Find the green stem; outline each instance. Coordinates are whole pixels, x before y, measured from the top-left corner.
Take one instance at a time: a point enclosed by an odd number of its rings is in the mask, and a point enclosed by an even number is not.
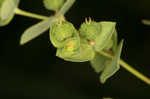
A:
[[[135,69],[130,65],[126,63],[126,62],[121,59],[120,58],[119,64],[125,69],[131,73],[135,76],[143,81],[149,85],[150,85],[150,79]],[[107,57],[111,58],[113,57],[109,54],[104,52],[101,52],[99,53]]]
[[[18,8],[16,8],[15,11],[16,14],[29,17],[32,18],[44,20],[49,18],[48,17],[41,15],[36,14],[22,10]]]
[[[38,19],[44,20],[49,18],[48,17],[41,15],[29,12],[22,10],[18,8],[16,8],[15,11],[16,14],[28,17]],[[59,17],[65,14],[73,4],[75,1],[76,0],[67,0],[63,7],[61,8],[57,15],[57,17]]]

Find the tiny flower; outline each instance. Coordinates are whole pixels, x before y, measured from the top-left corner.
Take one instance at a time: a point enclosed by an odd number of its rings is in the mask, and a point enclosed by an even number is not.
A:
[[[73,25],[74,24],[69,23],[71,22],[66,21],[58,22],[60,21],[55,21],[50,27],[50,39],[54,47],[55,46],[57,48],[65,47],[64,46],[68,41],[67,40],[73,37],[77,38],[79,41],[79,35],[77,31]]]

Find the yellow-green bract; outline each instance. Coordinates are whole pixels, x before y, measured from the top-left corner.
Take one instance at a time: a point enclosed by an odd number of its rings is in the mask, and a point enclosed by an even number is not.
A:
[[[0,26],[5,26],[6,25],[12,20],[15,13],[15,8],[18,7],[19,1],[21,0],[0,0]]]
[[[87,21],[83,23],[80,27],[79,32],[80,30],[80,35],[89,41],[93,41],[93,46],[95,51],[99,51],[104,49],[105,50],[110,50],[108,49],[112,48],[113,44],[113,38],[112,40],[113,35],[115,32],[115,24],[116,26],[115,22],[104,21],[100,22],[91,21]]]

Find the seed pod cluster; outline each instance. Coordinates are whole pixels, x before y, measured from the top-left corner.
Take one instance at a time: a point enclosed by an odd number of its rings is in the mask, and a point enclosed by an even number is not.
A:
[[[93,59],[95,55],[96,52],[100,52],[101,50],[108,51],[111,49],[112,49],[113,43],[113,41],[112,36],[115,30],[115,23],[113,22],[97,22],[90,20],[91,21],[86,21],[82,24],[81,25],[79,31],[75,29],[75,27],[69,22],[65,20],[56,20],[50,27],[50,39],[52,43],[57,49],[56,56],[57,56],[65,60],[75,62],[80,62],[89,61]]]
[[[93,49],[88,43],[85,39],[80,37],[78,32],[75,28],[70,22],[66,21],[57,21],[53,23],[50,27],[50,39],[52,43],[57,49],[56,56],[57,56],[65,60],[75,62],[82,62],[91,60],[94,56],[95,53],[94,53]]]
[[[112,35],[113,35],[115,31],[114,32],[115,28],[115,22],[97,22],[93,21],[90,19],[89,21],[85,21],[85,22],[81,24],[79,31],[80,32],[80,36],[81,36],[88,40],[89,42],[93,47],[95,51],[108,50],[112,49],[113,44]]]

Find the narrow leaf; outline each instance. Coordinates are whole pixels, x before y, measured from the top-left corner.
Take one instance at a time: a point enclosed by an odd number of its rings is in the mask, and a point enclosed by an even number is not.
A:
[[[99,54],[100,53],[96,53],[94,58],[90,61],[92,67],[95,71],[95,72],[99,73],[99,72],[103,71],[104,67],[108,64],[107,63],[111,61],[110,59],[104,56]]]
[[[10,23],[11,20],[13,19],[14,15],[15,14],[11,15],[8,19],[2,20],[0,18],[0,26],[4,26]]]
[[[22,35],[21,37],[20,44],[23,45],[28,42],[42,34],[47,30],[49,29],[50,25],[51,24],[53,19],[55,19],[55,17],[51,17],[46,20],[40,22],[32,26],[25,30],[25,31]]]
[[[119,45],[115,54],[115,55],[112,60],[104,69],[101,75],[100,76],[100,81],[101,83],[105,83],[106,80],[116,73],[119,69],[120,68],[119,63],[121,52],[123,44],[123,40],[122,40]]]
[[[113,46],[112,49],[113,53],[115,53],[117,49],[118,38],[117,34],[117,30],[115,28],[115,30],[112,37],[113,42]]]
[[[106,45],[106,41],[107,43],[111,38],[115,30],[115,27],[116,23],[114,22],[100,22],[102,29],[100,35],[96,38],[95,42],[95,46],[94,47],[97,52],[101,51],[105,46]]]

